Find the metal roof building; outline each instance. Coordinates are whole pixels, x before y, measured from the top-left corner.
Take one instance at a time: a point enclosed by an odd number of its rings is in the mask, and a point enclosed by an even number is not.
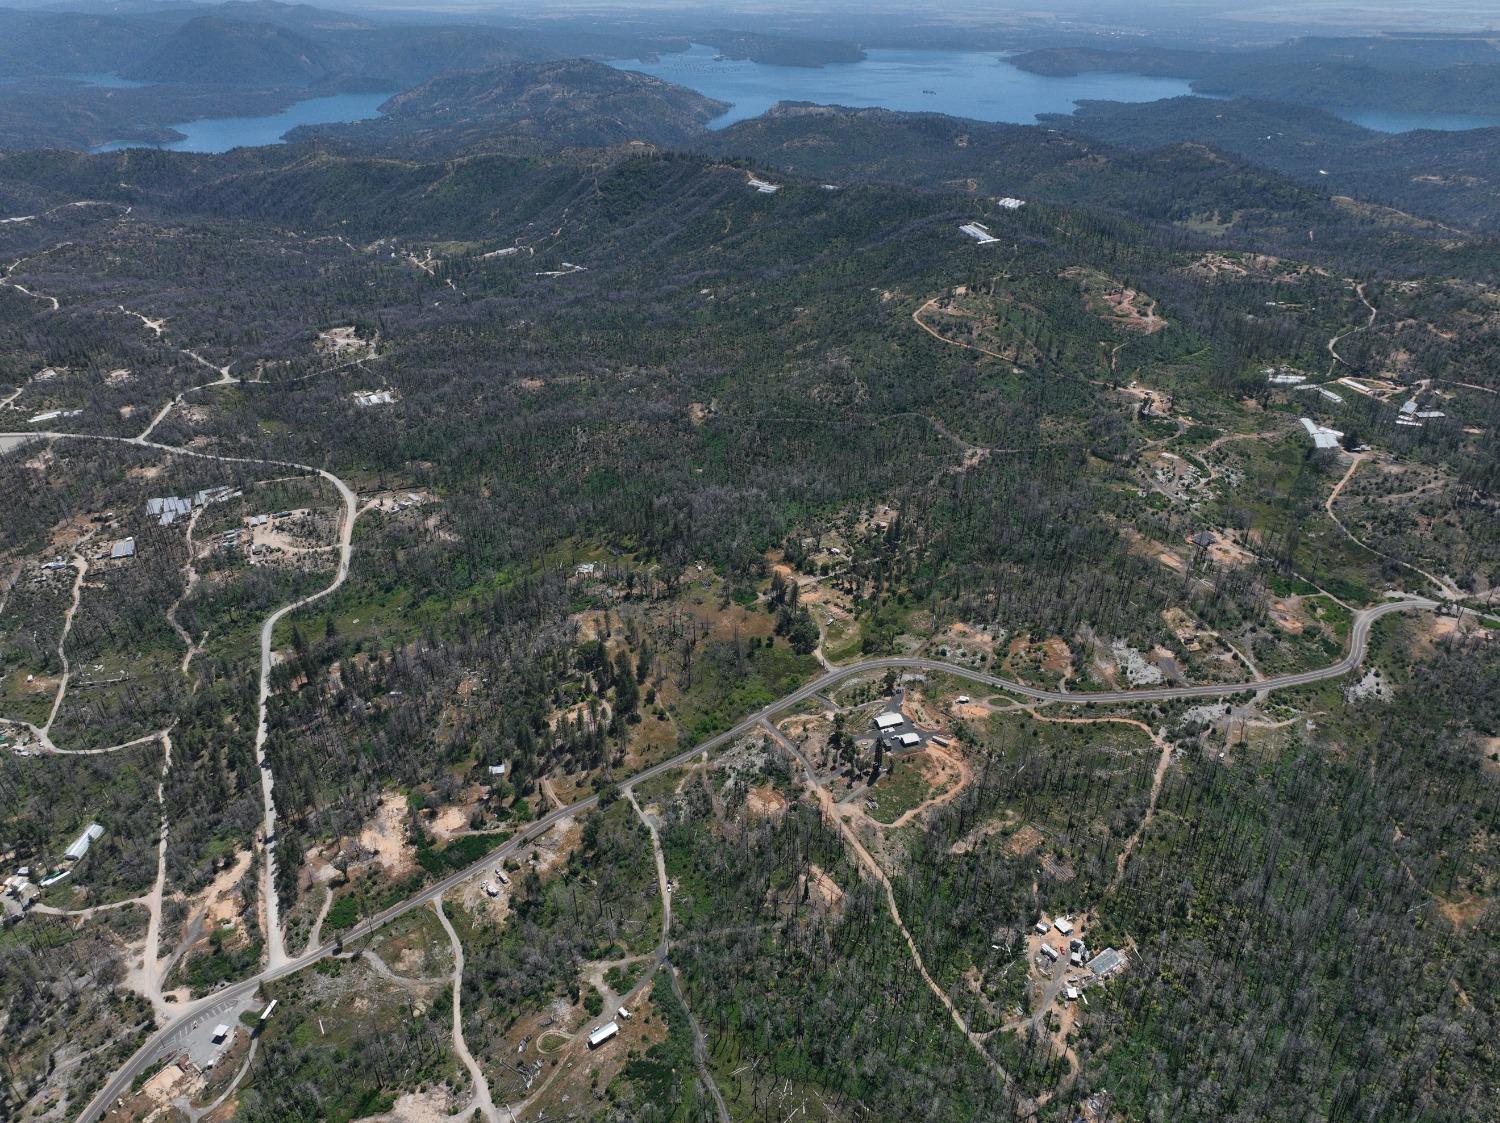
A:
[[[1087,969],[1097,976],[1105,976],[1119,969],[1124,963],[1124,955],[1112,948],[1107,948],[1087,963]]]
[[[617,1022],[611,1021],[591,1032],[588,1039],[588,1046],[592,1049],[597,1047],[617,1035],[619,1031]]]
[[[65,850],[65,856],[72,861],[77,861],[83,859],[93,842],[103,835],[103,827],[96,823],[90,823],[75,841]]]
[[[1345,435],[1340,431],[1335,430],[1320,425],[1308,418],[1304,417],[1299,420],[1312,439],[1316,448],[1321,449],[1334,449],[1338,447],[1339,438]]]
[[[115,560],[133,557],[136,551],[135,539],[131,536],[112,543],[110,554],[110,558]]]
[[[892,712],[888,712],[878,715],[875,719],[875,726],[881,730],[886,730],[894,728],[904,723],[906,719],[900,713]]]

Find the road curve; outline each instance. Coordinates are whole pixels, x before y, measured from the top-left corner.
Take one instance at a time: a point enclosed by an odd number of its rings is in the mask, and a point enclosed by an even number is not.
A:
[[[1373,622],[1396,611],[1433,610],[1440,605],[1431,599],[1411,597],[1387,602],[1354,613],[1347,652],[1340,660],[1324,667],[1247,682],[1082,693],[1042,689],[923,657],[884,657],[836,667],[749,716],[727,730],[631,776],[627,781],[632,786],[684,765],[700,754],[714,751],[748,733],[781,711],[856,677],[888,669],[933,671],[988,685],[1043,703],[1099,705],[1223,697],[1247,691],[1264,692],[1297,687],[1343,676],[1363,662]],[[186,1019],[214,1004],[250,993],[261,985],[299,971],[334,953],[334,942],[328,942],[185,1006],[173,1021],[153,1033],[122,1068],[111,1077],[79,1116],[79,1123],[91,1123],[102,1115],[108,1105],[128,1090],[136,1076],[176,1044]],[[529,845],[558,822],[595,807],[599,798],[594,795],[548,813],[476,862],[375,915],[349,934],[350,941],[371,933],[416,908],[424,907],[461,883]]]
[[[640,784],[740,738],[779,712],[859,676],[882,670],[927,670],[989,685],[1038,702],[1096,706],[1224,697],[1248,691],[1286,690],[1344,676],[1364,661],[1374,623],[1390,613],[1437,609],[1440,604],[1423,596],[1390,601],[1355,613],[1344,658],[1325,667],[1253,681],[1133,690],[1079,691],[1050,690],[913,655],[897,655],[838,666],[741,720],[738,724],[628,778],[629,784]],[[334,942],[325,942],[295,958],[284,958],[256,975],[183,1006],[173,1020],[152,1034],[113,1076],[78,1117],[81,1123],[92,1123],[130,1087],[130,1083],[173,1045],[187,1017],[224,1000],[244,996],[264,984],[305,969],[333,954]],[[352,942],[436,900],[457,886],[538,839],[555,824],[595,806],[599,796],[590,796],[548,813],[471,865],[368,919],[347,935]],[[321,475],[335,485],[350,505],[352,494],[336,476],[310,466],[251,457],[217,456],[131,438],[105,438],[213,460],[246,463],[277,463]],[[266,674],[265,645],[278,619],[301,605],[331,593],[347,577],[353,519],[344,519],[338,582],[273,616],[263,627],[263,691]],[[269,826],[275,825],[275,811],[269,810]],[[51,436],[76,436],[72,433],[47,433]]]
[[[324,479],[338,491],[343,507],[339,540],[339,561],[334,579],[322,589],[279,608],[264,621],[260,636],[260,661],[257,729],[254,747],[261,784],[263,803],[264,858],[261,875],[265,920],[268,969],[275,969],[287,962],[275,885],[276,812],[273,791],[274,780],[264,752],[268,733],[267,717],[273,659],[273,638],[276,625],[288,615],[335,592],[348,578],[352,557],[352,534],[359,512],[356,494],[344,481],[330,471],[309,464],[269,458],[233,456],[199,451],[147,439],[149,434],[166,411],[161,412],[140,436],[130,437],[49,431],[34,434],[41,438],[95,440],[132,445],[172,454],[233,464],[249,464],[288,468]],[[219,385],[234,381],[223,368]]]

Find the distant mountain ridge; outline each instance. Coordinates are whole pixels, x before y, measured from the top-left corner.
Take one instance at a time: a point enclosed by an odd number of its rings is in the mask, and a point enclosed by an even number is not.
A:
[[[491,148],[553,150],[569,147],[605,147],[637,140],[660,146],[682,146],[700,135],[708,122],[728,108],[727,104],[660,79],[582,59],[548,62],[515,62],[473,71],[442,74],[388,100],[382,119],[318,128],[314,134],[348,143],[382,148],[400,146],[429,154]]]
[[[138,65],[126,69],[125,76],[139,81],[203,84],[240,85],[262,87],[315,84],[329,79],[343,69],[339,58],[323,46],[280,24],[234,20],[204,15],[185,23]]]
[[[1192,51],[1142,45],[1124,48],[1058,47],[1026,51],[1009,59],[1016,68],[1046,76],[1065,77],[1094,72],[1115,72],[1190,79],[1196,93],[1237,96],[1302,105],[1375,108],[1406,112],[1439,112],[1484,115],[1500,114],[1500,51],[1490,39],[1404,40],[1373,37],[1366,39],[1297,39],[1272,47],[1246,51]]]

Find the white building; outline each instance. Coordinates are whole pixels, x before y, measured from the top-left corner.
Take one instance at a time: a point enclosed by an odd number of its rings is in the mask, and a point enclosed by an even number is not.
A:
[[[877,728],[883,731],[899,726],[905,722],[905,718],[900,713],[894,712],[888,712],[878,715],[875,719],[875,724]]]
[[[1118,951],[1112,948],[1107,948],[1087,963],[1087,968],[1096,976],[1105,977],[1119,969],[1125,964],[1124,956]]]
[[[165,526],[170,525],[178,518],[191,514],[193,507],[192,499],[184,497],[168,496],[147,499],[147,513],[158,517],[159,525]]]
[[[136,551],[135,538],[127,537],[113,543],[110,550],[110,559],[115,560],[126,559],[134,556]]]
[[[65,857],[74,862],[81,860],[87,853],[93,841],[97,840],[103,833],[103,827],[96,823],[90,823],[75,841],[65,851]]]
[[[920,735],[914,732],[909,732],[901,735],[898,739],[902,746],[908,748],[915,747],[921,743],[921,739]]]
[[[1312,439],[1316,448],[1321,449],[1335,449],[1339,447],[1339,440],[1344,434],[1340,431],[1334,430],[1320,425],[1309,418],[1303,417],[1300,421]]]
[[[960,226],[960,230],[980,244],[990,244],[999,241],[983,224],[972,222]]]
[[[1054,926],[1059,933],[1064,936],[1070,936],[1074,930],[1074,926],[1071,921],[1066,918],[1058,918],[1053,921]]]
[[[620,1030],[616,1021],[611,1021],[591,1032],[588,1039],[588,1045],[590,1049],[594,1049],[617,1035]]]

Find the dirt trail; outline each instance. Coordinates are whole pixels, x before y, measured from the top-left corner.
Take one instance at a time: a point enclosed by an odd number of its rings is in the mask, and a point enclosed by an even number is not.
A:
[[[1122,881],[1128,860],[1154,818],[1158,801],[1171,760],[1174,747],[1163,734],[1152,730],[1145,723],[1129,719],[1072,719],[1102,721],[1115,720],[1141,728],[1146,731],[1160,750],[1152,782],[1146,811],[1136,829],[1127,839],[1117,857],[1115,874],[1106,891],[1106,896],[1117,890]],[[1062,719],[1041,719],[1046,720],[1066,720]]]
[[[187,554],[183,569],[186,578],[182,593],[167,609],[166,618],[184,644],[186,650],[180,665],[180,673],[187,675],[192,658],[202,650],[201,641],[195,641],[177,619],[178,609],[191,594],[200,579],[195,566],[195,550],[194,533],[198,519],[206,507],[195,507],[186,524],[185,539]]]
[[[624,793],[638,817],[647,830],[651,841],[659,891],[662,903],[662,928],[659,946],[664,957],[669,944],[671,923],[672,901],[663,852],[661,847],[659,834],[655,824],[639,805],[632,786],[624,788]]]
[[[452,975],[452,1040],[454,1051],[469,1073],[474,1090],[470,1104],[457,1114],[464,1118],[476,1110],[491,1123],[499,1123],[500,1118],[492,1098],[488,1082],[481,1068],[468,1048],[463,1034],[461,1010],[462,980],[464,965],[464,953],[462,945],[443,908],[441,896],[432,901],[432,907],[449,938],[454,964]]]
[[[81,551],[72,559],[77,571],[71,594],[71,601],[65,615],[57,647],[57,652],[62,669],[57,691],[46,722],[41,730],[49,736],[64,699],[71,676],[71,669],[66,653],[66,642],[80,603],[82,589],[88,567],[87,558]]]
[[[959,769],[959,779],[945,791],[936,796],[930,798],[903,813],[890,824],[884,824],[872,819],[868,820],[883,829],[898,829],[904,827],[931,809],[949,803],[965,790],[973,782],[973,769],[961,754],[951,753],[929,743],[926,750],[951,762]]]
[[[241,380],[229,375],[229,364],[222,368],[215,368],[191,350],[183,349],[182,353],[191,356],[199,362],[219,372],[221,376],[214,381],[187,388],[177,394],[161,407],[137,438],[142,441],[148,440],[153,432],[175,407],[181,404],[187,395],[203,389],[239,383]]]
[[[546,799],[551,810],[558,810],[564,805],[556,792],[549,777],[543,777],[540,781],[539,785]]]
[[[8,277],[0,279],[0,283],[34,299],[50,302],[50,310],[56,311],[61,307],[57,298],[32,291]]]
[[[304,956],[317,948],[321,942],[321,930],[333,902],[333,894],[331,885],[324,884],[324,897],[310,930],[303,952]]]
[[[1337,346],[1342,340],[1372,327],[1378,315],[1376,308],[1367,299],[1364,283],[1356,283],[1355,291],[1361,301],[1369,311],[1369,317],[1366,323],[1347,330],[1330,338],[1327,344],[1327,349],[1331,357],[1330,365],[1325,378],[1331,378],[1338,366],[1350,366],[1338,353]]]
[[[1335,512],[1334,505],[1339,496],[1351,480],[1365,457],[1361,454],[1353,454],[1350,465],[1343,476],[1334,486],[1325,502],[1325,511],[1330,519],[1349,540],[1368,552],[1398,565],[1422,577],[1438,589],[1444,598],[1454,601],[1464,600],[1466,595],[1448,580],[1437,576],[1415,565],[1376,549],[1352,533]]]
[[[358,513],[357,496],[343,481],[325,469],[309,469],[331,483],[340,494],[344,506],[338,543],[340,558],[335,576],[325,588],[285,605],[268,616],[261,629],[260,643],[261,661],[258,695],[258,720],[254,748],[261,779],[264,812],[262,840],[265,860],[262,865],[262,894],[266,918],[267,954],[268,967],[274,969],[286,963],[287,957],[279,913],[279,899],[276,892],[275,857],[277,815],[274,800],[274,778],[266,752],[268,733],[268,709],[271,692],[271,671],[274,664],[273,639],[276,625],[281,619],[303,607],[335,592],[347,579],[352,558],[352,536]]]
[[[817,779],[810,763],[792,743],[768,720],[761,725],[771,738],[802,765],[808,786],[818,803],[823,819],[837,829],[860,864],[882,888],[890,916],[906,944],[914,966],[981,1060],[999,1080],[1008,1086],[1013,1085],[1010,1076],[987,1051],[981,1035],[972,1030],[947,993],[929,973],[914,939],[904,923],[889,879],[882,868],[840,814],[831,794]]]
[[[681,988],[676,970],[668,960],[670,941],[672,899],[658,830],[655,823],[639,805],[632,786],[626,786],[624,793],[650,836],[663,912],[662,930],[657,960],[664,966],[674,993],[687,1015],[694,1040],[694,1061],[702,1083],[714,1099],[719,1123],[731,1123],[731,1116],[709,1065],[706,1038]]]
[[[140,979],[143,993],[159,1017],[167,1013],[168,1007],[162,995],[161,986],[164,974],[159,950],[169,833],[169,825],[165,805],[165,782],[172,763],[172,744],[170,734],[164,731],[161,735],[163,750],[163,763],[157,790],[159,810],[159,831],[157,869],[152,888],[145,899],[149,920],[143,951]]]
[[[936,339],[948,345],[977,352],[1015,365],[1010,358],[980,346],[952,339],[943,335],[921,318],[922,314],[943,298],[939,296],[930,299],[913,312],[912,319],[920,328]]]
[[[77,909],[64,909],[41,904],[33,905],[30,911],[37,914],[82,919],[91,919],[97,914],[140,905],[144,906],[148,900],[148,896],[143,896]]]

